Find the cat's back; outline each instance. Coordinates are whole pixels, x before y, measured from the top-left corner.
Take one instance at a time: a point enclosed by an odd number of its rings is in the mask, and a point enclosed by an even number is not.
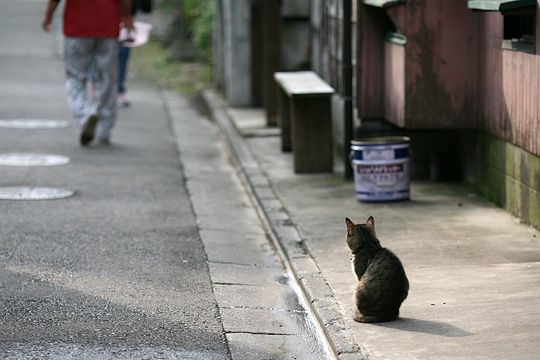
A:
[[[366,270],[365,276],[369,277],[373,281],[380,281],[387,284],[392,284],[403,289],[403,290],[408,289],[408,282],[403,265],[399,259],[393,252],[386,248],[380,248],[373,256]]]
[[[394,268],[403,270],[403,266],[399,258],[390,250],[386,248],[381,247],[377,252],[373,254],[371,261],[371,265],[377,267],[377,266],[384,267],[388,267],[389,269]]]

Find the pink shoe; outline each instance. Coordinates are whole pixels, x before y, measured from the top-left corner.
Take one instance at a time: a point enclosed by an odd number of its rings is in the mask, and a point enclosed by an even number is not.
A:
[[[117,106],[121,108],[125,108],[130,106],[131,104],[127,98],[125,94],[119,94],[117,97]]]

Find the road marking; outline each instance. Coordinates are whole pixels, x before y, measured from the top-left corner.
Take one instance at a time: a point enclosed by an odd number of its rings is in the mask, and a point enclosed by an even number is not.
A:
[[[5,153],[0,155],[0,165],[7,166],[51,166],[64,165],[69,163],[70,159],[66,156],[51,154],[27,153]]]
[[[64,128],[68,126],[70,122],[61,120],[39,119],[5,119],[0,121],[0,128],[21,129],[53,129]]]
[[[71,190],[59,188],[36,186],[37,187],[23,186],[4,186],[0,188],[0,200],[47,200],[60,199],[67,198],[72,196],[76,193]]]

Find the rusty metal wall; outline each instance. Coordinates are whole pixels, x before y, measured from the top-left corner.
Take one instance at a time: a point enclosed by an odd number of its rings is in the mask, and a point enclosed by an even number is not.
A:
[[[476,102],[478,98],[476,74],[478,47],[478,24],[476,14],[468,8],[466,1],[424,0],[412,0],[406,3],[406,41],[406,126],[412,128],[476,128],[477,110]]]
[[[503,19],[499,13],[481,13],[479,21],[480,27],[480,51],[478,71],[479,77],[478,98],[482,100],[479,106],[479,124],[481,128],[540,157],[540,57],[536,54],[501,49],[501,40],[503,36]],[[540,26],[536,27],[536,50],[538,54],[540,48]],[[537,22],[540,17],[537,12]]]
[[[376,119],[384,118],[384,106],[383,95],[384,91],[383,76],[384,52],[384,34],[383,13],[385,10],[364,5],[360,3],[359,7],[357,27],[357,50],[356,54],[357,58],[356,74],[357,90],[356,95],[358,114],[361,119]]]
[[[363,5],[361,1],[353,1],[353,59],[354,71],[353,94],[360,119],[385,118],[396,125],[411,129],[481,129],[512,143],[536,155],[540,155],[540,57],[536,55],[501,49],[502,31],[502,15],[498,12],[477,12],[469,9],[466,1],[424,0],[409,0],[403,5],[382,9]],[[343,83],[341,67],[342,39],[342,0],[311,0],[311,52],[312,68],[339,92]],[[398,31],[406,36],[407,42],[403,49],[385,44],[383,20],[386,15],[394,22]],[[537,26],[536,47],[540,53],[540,26]]]
[[[385,91],[384,100],[384,115],[386,119],[392,119],[392,122],[402,127],[405,123],[405,46],[396,44],[387,41],[384,45],[384,87]]]
[[[536,54],[502,49],[503,29],[503,18],[502,13],[473,11],[467,7],[467,1],[423,0],[409,0],[404,4],[385,9],[367,6],[359,2],[357,84],[357,105],[360,118],[382,118],[399,126],[410,129],[480,129],[518,146],[535,155],[540,155],[540,59],[540,26],[536,27]],[[397,47],[390,47],[384,40],[385,24],[390,18],[399,32],[407,37],[404,49],[404,73],[401,73],[401,54]],[[402,81],[405,81],[404,97],[400,94]],[[540,12],[537,6],[537,23],[540,18]]]

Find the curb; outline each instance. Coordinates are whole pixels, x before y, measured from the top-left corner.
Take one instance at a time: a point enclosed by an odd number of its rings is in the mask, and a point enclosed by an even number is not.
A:
[[[322,336],[330,356],[334,359],[346,360],[357,359],[367,359],[361,349],[356,343],[352,331],[344,321],[337,302],[328,284],[322,275],[320,270],[310,253],[301,234],[292,221],[286,209],[276,193],[266,173],[262,170],[248,145],[239,134],[232,120],[228,107],[219,95],[214,90],[204,90],[201,94],[204,103],[208,110],[210,117],[219,127],[227,145],[235,168],[254,204],[272,242],[284,261],[285,265],[294,278],[293,280],[300,289],[300,295],[303,297],[317,329]]]

